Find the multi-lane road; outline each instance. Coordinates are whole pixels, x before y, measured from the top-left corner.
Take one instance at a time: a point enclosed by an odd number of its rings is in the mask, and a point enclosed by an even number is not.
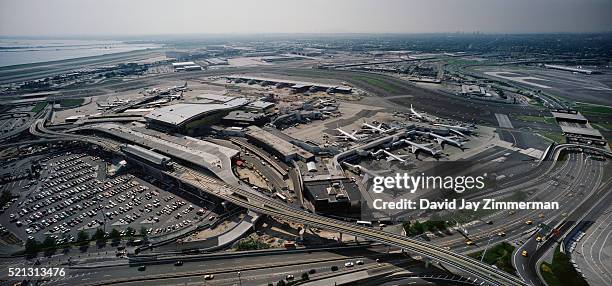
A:
[[[552,227],[556,227],[560,225],[561,235],[566,231],[570,229],[572,224],[577,220],[597,202],[608,190],[601,187],[603,176],[603,162],[592,160],[582,154],[578,156],[573,160],[571,156],[568,160],[574,161],[576,165],[572,175],[575,179],[569,182],[561,191],[557,196],[564,196],[566,206],[562,213],[558,212],[543,222]],[[549,237],[546,241],[547,235],[544,231],[538,234],[532,233],[524,244],[517,248],[513,256],[513,264],[517,271],[518,275],[531,285],[539,285],[539,279],[537,273],[538,262],[545,253],[549,251],[552,246],[556,245],[556,241],[560,238],[556,236]],[[543,239],[540,243],[536,239],[538,235]],[[527,251],[527,257],[522,256],[522,251]]]
[[[386,254],[387,247],[378,245],[369,247],[352,247],[292,252],[273,251],[254,255],[246,253],[235,254],[231,253],[216,255],[205,255],[190,259],[178,257],[174,260],[170,259],[164,263],[154,264],[146,264],[145,271],[139,271],[138,267],[145,264],[134,263],[130,264],[126,262],[104,267],[96,267],[95,263],[88,267],[66,268],[66,275],[62,277],[54,277],[46,280],[42,285],[55,286],[78,285],[201,285],[205,282],[204,275],[211,274],[215,276],[210,282],[215,285],[264,285],[286,279],[289,274],[300,280],[302,273],[315,271],[310,275],[311,279],[333,273],[339,274],[361,269],[371,269],[385,267],[398,271],[418,265],[414,261],[399,253]],[[354,266],[348,268],[344,266],[346,262],[354,262]],[[175,262],[180,260],[184,263],[178,267]],[[357,260],[363,261],[364,265],[356,265]],[[338,270],[332,272],[332,266],[337,266]]]
[[[608,204],[608,207],[602,212],[602,216],[587,229],[582,237],[578,242],[571,256],[589,284],[593,286],[604,286],[609,285],[612,280],[612,225],[609,220],[612,220],[612,205]]]

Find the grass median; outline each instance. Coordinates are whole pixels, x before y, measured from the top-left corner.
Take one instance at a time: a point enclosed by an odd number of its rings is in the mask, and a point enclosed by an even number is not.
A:
[[[544,279],[549,286],[587,286],[589,285],[576,270],[572,265],[568,256],[560,251],[559,247],[556,247],[552,263],[547,263],[545,262],[540,265],[540,271]]]
[[[515,270],[513,266],[511,261],[513,252],[515,247],[506,242],[503,242],[498,244],[487,249],[484,255],[484,259],[482,259],[483,251],[481,251],[469,254],[469,256],[474,258],[478,260],[483,260],[484,262],[495,266],[499,269],[509,273],[515,273]]]

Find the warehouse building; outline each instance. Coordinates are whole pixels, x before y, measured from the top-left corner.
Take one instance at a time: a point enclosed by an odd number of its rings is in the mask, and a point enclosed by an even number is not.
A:
[[[187,61],[189,62],[178,62],[172,63],[172,65],[175,71],[183,71],[200,70],[203,68],[192,61]]]
[[[460,92],[464,95],[482,96],[486,96],[486,93],[485,88],[477,85],[473,85],[463,84],[461,87],[462,91]]]

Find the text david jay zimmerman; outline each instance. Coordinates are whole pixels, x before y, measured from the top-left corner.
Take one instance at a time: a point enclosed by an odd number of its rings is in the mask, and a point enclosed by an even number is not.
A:
[[[547,210],[552,210],[559,209],[559,202],[521,201],[497,201],[494,199],[483,199],[479,201],[470,201],[463,199],[445,199],[441,201],[436,201],[423,198],[418,200],[406,199],[401,199],[394,201],[385,201],[382,199],[377,199],[373,200],[373,208],[379,210],[446,210],[475,210],[524,210],[528,209]],[[458,193],[471,189],[483,190],[485,186],[484,180],[486,175],[474,177],[472,176],[458,176],[454,177],[450,176],[426,176],[422,173],[421,176],[411,176],[407,174],[396,174],[396,176],[390,177],[382,177],[378,176],[374,178],[373,192],[378,193],[382,193],[386,188],[404,189],[413,194],[420,189],[451,189]]]

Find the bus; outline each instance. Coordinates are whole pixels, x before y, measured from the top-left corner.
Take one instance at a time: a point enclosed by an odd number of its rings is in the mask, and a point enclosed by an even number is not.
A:
[[[370,227],[372,226],[372,222],[368,221],[357,221],[356,224],[358,225]]]
[[[287,202],[287,198],[282,194],[280,192],[276,192],[276,196],[282,200],[286,202]]]

